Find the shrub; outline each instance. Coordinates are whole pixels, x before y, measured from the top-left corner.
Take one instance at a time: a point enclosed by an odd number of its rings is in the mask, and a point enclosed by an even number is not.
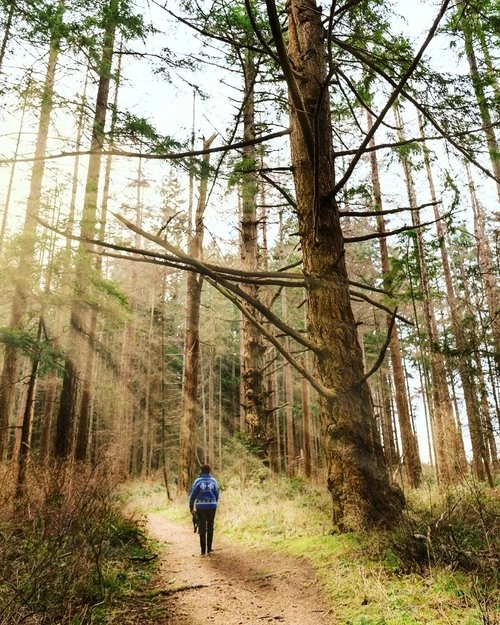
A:
[[[127,557],[131,554],[144,552],[146,545],[144,535],[138,524],[122,515],[108,472],[103,466],[93,470],[84,466],[71,471],[63,467],[49,471],[32,472],[24,498],[9,509],[4,509],[0,518],[0,556],[2,563],[0,574],[0,622],[11,625],[37,623],[51,624],[78,623],[88,619],[95,606],[104,604],[114,592],[128,584]]]
[[[474,573],[486,581],[500,581],[500,514],[497,499],[485,490],[474,484],[468,484],[463,487],[449,491],[436,500],[432,507],[414,507],[410,502],[405,520],[398,530],[390,534],[390,548],[398,557],[402,568],[408,570],[423,570],[438,564],[453,570],[461,570]]]

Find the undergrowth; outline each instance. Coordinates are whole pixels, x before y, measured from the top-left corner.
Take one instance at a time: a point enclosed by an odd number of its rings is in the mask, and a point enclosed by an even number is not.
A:
[[[107,468],[103,466],[93,470],[83,467],[71,472],[67,469],[37,470],[31,473],[22,498],[14,498],[14,485],[7,472],[2,475],[0,510],[0,625],[69,624],[73,625],[115,623],[124,622],[118,617],[124,610],[128,611],[127,599],[137,587],[142,587],[149,577],[151,565],[147,562],[148,544],[144,531],[135,520],[123,514],[121,502],[117,499]]]

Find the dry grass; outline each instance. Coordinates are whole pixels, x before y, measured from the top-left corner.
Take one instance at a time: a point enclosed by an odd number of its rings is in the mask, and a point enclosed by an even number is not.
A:
[[[128,556],[143,549],[145,541],[137,524],[121,514],[121,504],[114,494],[115,485],[108,467],[102,466],[91,470],[85,467],[46,470],[38,469],[30,474],[22,499],[14,499],[14,479],[4,470],[0,519],[0,621],[1,625],[67,624],[99,623],[99,616],[105,608],[109,608],[117,596],[131,588],[135,573],[128,561]]]

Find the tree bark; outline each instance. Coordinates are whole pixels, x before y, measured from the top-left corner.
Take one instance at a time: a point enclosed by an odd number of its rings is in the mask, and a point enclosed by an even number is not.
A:
[[[410,486],[418,487],[420,483],[422,470],[419,453],[417,438],[413,430],[405,379],[402,355],[396,324],[392,325],[390,317],[386,316],[386,329],[391,332],[389,346],[394,384],[396,405],[401,437],[402,450],[403,456],[402,461]],[[390,292],[392,287],[389,283],[390,265],[387,239],[384,235],[386,231],[384,218],[381,214],[377,216],[377,228],[380,235],[379,241],[381,264],[384,288]],[[382,192],[380,182],[377,154],[375,150],[370,153],[371,172],[375,210],[383,211]],[[368,111],[368,127],[372,126],[372,115]],[[373,137],[371,143],[372,147],[375,143]]]
[[[75,458],[80,461],[87,460],[88,435],[90,424],[90,411],[91,373],[93,369],[93,352],[97,319],[92,313],[89,320],[85,301],[86,281],[85,277],[86,265],[91,262],[88,252],[93,250],[93,245],[82,243],[78,254],[70,321],[70,336],[67,356],[65,363],[65,373],[58,416],[57,436],[63,437],[56,442],[56,453],[62,459],[67,459],[71,453],[75,426],[78,428],[76,434]],[[116,17],[118,9],[118,0],[109,0],[109,16],[105,29],[97,94],[94,114],[89,163],[85,188],[84,204],[80,224],[80,236],[85,239],[94,239],[96,234],[98,194],[106,118],[107,113],[116,30]],[[71,380],[70,376],[79,373],[82,352],[84,356],[85,368],[83,374],[82,392],[79,415],[75,414],[75,380]]]
[[[328,85],[321,13],[314,0],[291,0],[288,4],[288,54],[281,59],[289,90],[291,139],[291,150],[304,273],[307,287],[308,319],[308,335],[315,344],[315,365],[319,379],[331,391],[318,397],[328,470],[328,485],[331,495],[333,524],[338,530],[361,529],[377,526],[390,526],[399,519],[405,501],[400,489],[390,483],[375,422],[371,395],[366,382],[360,383],[364,375],[361,349],[357,338],[356,325],[350,302],[344,245],[336,199],[328,199],[334,184],[334,157],[328,96]],[[275,42],[279,49],[283,46],[275,4],[268,0],[267,5]]]
[[[431,298],[424,243],[412,171],[409,161],[406,156],[400,156],[404,172],[409,205],[412,209],[412,222],[415,228],[417,259],[420,282],[423,300],[424,320],[427,337],[427,346],[429,353],[429,362],[433,403],[434,428],[433,428],[437,470],[439,483],[444,486],[456,483],[466,471],[465,463],[459,452],[457,437],[462,435],[456,428],[446,375],[447,370],[445,360],[439,348],[440,344],[438,329],[435,317],[434,309]],[[400,140],[404,140],[402,121],[396,108],[396,119],[398,126],[398,136]]]
[[[183,390],[180,425],[180,440],[178,470],[178,492],[186,492],[194,479],[198,469],[196,452],[197,446],[199,374],[200,358],[200,351],[199,330],[201,297],[203,282],[202,276],[193,272],[188,272],[187,279],[186,323],[185,328],[183,382]],[[189,255],[200,260],[202,256],[204,226],[203,218],[207,200],[207,193],[209,173],[209,154],[203,156],[203,165],[200,181],[199,195],[195,217],[194,231],[189,241],[188,247]],[[208,149],[215,138],[215,135],[203,141],[203,149]]]
[[[241,371],[242,391],[242,401],[244,412],[245,428],[253,445],[259,449],[263,459],[269,463],[269,449],[273,436],[266,404],[265,385],[263,373],[265,364],[265,347],[258,329],[243,314],[241,326],[242,358]],[[241,256],[243,269],[251,273],[257,270],[259,261],[258,238],[258,225],[256,205],[258,186],[255,173],[248,172],[243,174],[241,186]],[[244,91],[243,118],[243,141],[250,141],[256,138],[254,90],[257,73],[253,51],[247,50],[243,59]],[[257,167],[257,153],[254,145],[246,145],[243,149],[243,168],[252,170]],[[260,297],[258,285],[242,284],[241,288],[250,296],[256,300]],[[256,314],[252,308],[251,313]]]
[[[485,440],[481,426],[481,415],[479,409],[479,403],[474,384],[475,380],[475,374],[472,362],[468,356],[469,347],[464,328],[463,319],[456,299],[447,247],[445,234],[439,211],[434,185],[431,166],[428,152],[424,148],[424,159],[431,199],[434,205],[434,215],[436,222],[436,232],[440,247],[443,274],[445,279],[447,303],[450,311],[452,329],[456,344],[458,369],[464,397],[472,450],[472,464],[474,472],[479,480],[484,480],[488,474],[491,481],[491,475],[486,450]],[[420,130],[422,138],[424,137],[422,124],[420,119]]]
[[[301,380],[301,399],[303,426],[303,446],[302,450],[303,464],[303,468],[304,474],[307,478],[311,477],[313,469],[312,431],[312,418],[311,409],[310,386],[309,382],[303,377]],[[305,359],[303,363],[305,366]]]

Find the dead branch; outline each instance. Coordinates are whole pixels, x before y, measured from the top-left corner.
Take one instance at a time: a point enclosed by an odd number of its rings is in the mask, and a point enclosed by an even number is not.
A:
[[[384,311],[390,315],[396,315],[397,319],[409,325],[414,325],[412,321],[407,319],[396,313],[397,308],[393,311],[383,304],[374,300],[370,298],[364,294],[357,291],[350,290],[350,296],[354,298],[358,298],[365,301],[378,308]]]
[[[332,399],[336,399],[336,394],[333,390],[326,387],[306,370],[282,345],[279,340],[260,323],[242,304],[239,300],[230,293],[226,291],[223,286],[210,278],[206,278],[208,282],[234,304],[249,320],[300,374],[309,381],[312,386],[324,397]]]
[[[142,595],[143,597],[166,596],[170,596],[178,593],[195,589],[205,588],[209,586],[206,584],[195,584],[191,585],[187,585],[169,589],[158,589],[152,592]]]
[[[351,243],[365,241],[384,237],[384,238],[405,232],[413,230],[435,224],[439,220],[433,220],[433,221],[422,223],[417,226],[413,225],[409,226],[405,226],[398,229],[381,233],[377,232],[357,237],[345,237],[344,240],[347,243]],[[445,217],[440,217],[441,220]]]
[[[99,154],[103,156],[110,156],[132,158],[139,158],[149,160],[176,160],[209,154],[228,151],[242,148],[251,145],[257,145],[272,139],[288,135],[290,132],[289,128],[249,140],[237,142],[228,145],[205,149],[187,151],[185,152],[168,152],[161,154],[128,151],[116,149],[108,150],[99,150]],[[70,151],[54,154],[50,154],[40,157],[27,157],[11,159],[0,159],[0,164],[27,163],[65,158],[69,157],[84,156],[98,153],[93,150],[85,150],[83,151]]]
[[[339,211],[339,215],[342,217],[376,217],[388,215],[408,211],[419,211],[425,208],[441,204],[441,201],[435,201],[422,204],[416,207],[400,207],[396,209],[392,209],[375,211]]]
[[[365,152],[372,138],[383,121],[385,117],[403,91],[405,86],[415,71],[423,56],[425,51],[433,39],[441,21],[452,0],[443,0],[441,7],[424,41],[405,72],[398,82],[392,81],[393,91],[389,98],[359,146],[356,153],[347,167],[343,176],[334,186],[330,192],[322,199],[326,203],[331,202],[345,185],[350,178],[355,168]]]
[[[370,370],[354,385],[357,388],[361,387],[380,367],[384,361],[387,349],[390,343],[391,338],[396,318],[397,308],[393,312],[391,319],[386,339],[377,359]]]
[[[156,552],[155,554],[151,554],[147,556],[141,556],[143,557],[138,556],[134,557],[133,556],[128,558],[128,560],[136,562],[146,562],[144,563],[150,562],[158,558],[158,554]]]
[[[315,352],[317,351],[317,346],[313,344],[293,328],[287,325],[258,300],[250,296],[236,285],[227,280],[222,274],[209,268],[206,264],[199,260],[193,258],[178,248],[172,245],[165,240],[149,233],[143,230],[125,218],[115,213],[112,213],[118,220],[134,232],[157,244],[176,256],[184,263],[194,268],[199,273],[206,278],[210,278],[212,283],[216,283],[223,286],[237,297],[245,301],[265,317],[274,326],[288,335],[302,345]]]

